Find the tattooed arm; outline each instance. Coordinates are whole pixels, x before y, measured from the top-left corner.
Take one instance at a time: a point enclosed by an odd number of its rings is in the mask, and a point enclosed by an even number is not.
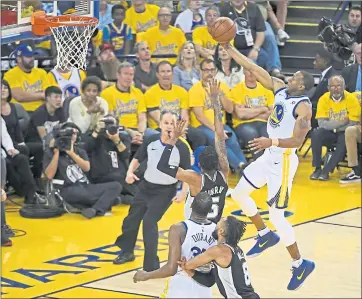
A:
[[[229,169],[229,165],[227,157],[224,128],[222,120],[223,120],[223,111],[221,110],[221,106],[219,94],[220,90],[220,84],[214,80],[209,82],[209,96],[212,102],[214,109],[214,115],[215,137],[215,146],[219,161],[219,168],[226,178],[228,177]]]
[[[312,111],[311,107],[306,104],[302,102],[297,106],[296,110],[296,114],[298,117],[296,122],[295,125],[293,133],[293,137],[284,139],[279,139],[279,143],[278,147],[285,148],[297,148],[301,146],[305,138],[311,127],[311,123]]]

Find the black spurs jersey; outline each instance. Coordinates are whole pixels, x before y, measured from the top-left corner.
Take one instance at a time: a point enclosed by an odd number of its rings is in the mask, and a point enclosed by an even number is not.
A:
[[[201,192],[207,192],[212,198],[213,202],[212,209],[207,217],[211,222],[217,223],[220,219],[222,215],[225,204],[225,200],[226,194],[228,190],[228,186],[226,180],[224,176],[220,171],[216,171],[212,177],[206,174],[201,174],[202,178]],[[194,197],[189,193],[186,201],[185,208],[185,213],[187,220],[191,214],[191,205],[194,199]]]
[[[243,252],[238,246],[234,248],[224,243],[224,245],[228,246],[232,252],[232,258],[230,263],[227,268],[223,268],[218,265],[214,262],[214,271],[216,271],[216,281],[218,288],[220,292],[224,298],[260,298],[257,293],[255,293],[253,288],[251,284],[251,280],[249,274],[248,269]]]

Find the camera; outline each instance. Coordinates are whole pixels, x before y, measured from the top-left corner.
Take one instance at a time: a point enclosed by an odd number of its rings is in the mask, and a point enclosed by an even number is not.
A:
[[[58,151],[66,151],[71,149],[72,140],[73,132],[74,134],[74,129],[72,128],[68,128],[60,129],[54,128],[53,131],[54,143],[54,147],[58,149],[60,150]]]
[[[115,118],[111,117],[105,117],[100,121],[104,122],[105,126],[100,132],[105,134],[105,133],[107,130],[110,135],[115,135],[121,131],[124,130],[124,127],[120,126],[117,125],[117,121],[115,121]]]
[[[336,24],[330,19],[323,17],[320,22],[318,26],[318,39],[325,44],[328,50],[329,51],[336,55],[339,59],[344,60],[348,60],[352,54],[352,50],[349,49],[349,46],[352,45],[355,40],[356,34],[349,28],[344,25],[340,24]]]

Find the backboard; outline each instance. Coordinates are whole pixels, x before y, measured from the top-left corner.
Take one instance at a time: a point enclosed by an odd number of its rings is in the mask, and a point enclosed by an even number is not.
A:
[[[30,16],[36,10],[42,10],[50,15],[75,14],[77,15],[92,16],[98,17],[98,0],[82,0],[70,1],[66,0],[56,1],[50,1],[30,0],[16,1],[12,0],[8,1],[2,0],[1,3],[1,43],[2,45],[33,38],[31,31]]]

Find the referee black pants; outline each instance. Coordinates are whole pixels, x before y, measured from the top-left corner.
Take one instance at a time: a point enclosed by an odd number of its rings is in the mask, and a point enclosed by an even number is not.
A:
[[[144,271],[152,271],[157,269],[161,266],[157,255],[158,247],[158,222],[162,217],[170,206],[172,202],[172,198],[176,195],[176,185],[159,185],[150,183],[143,179],[140,184],[140,189],[135,198],[129,210],[127,217],[124,219],[122,227],[122,233],[116,240],[115,245],[121,248],[124,253],[133,253],[137,239],[139,229],[142,219],[143,221],[143,236],[145,251],[143,266]]]

